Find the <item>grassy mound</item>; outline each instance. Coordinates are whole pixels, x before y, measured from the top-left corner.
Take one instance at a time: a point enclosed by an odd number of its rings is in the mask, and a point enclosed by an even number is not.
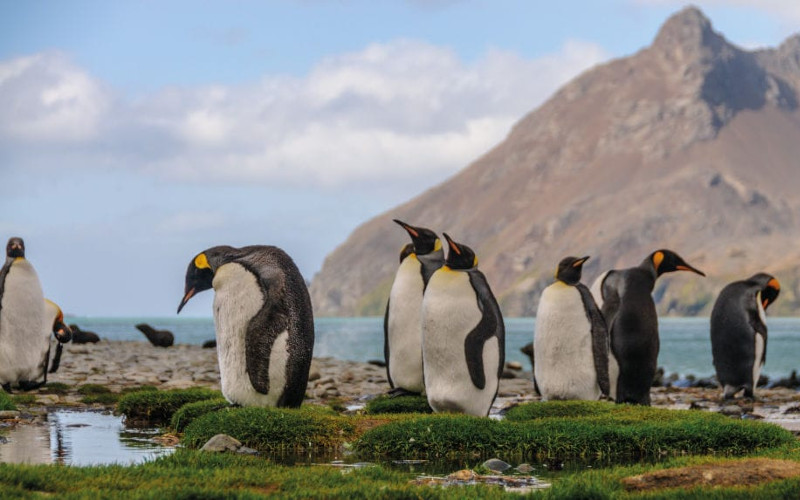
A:
[[[0,390],[0,411],[16,410],[17,408],[12,399],[6,392]]]
[[[173,414],[170,423],[170,427],[181,433],[187,425],[199,417],[204,415],[230,406],[230,404],[225,398],[214,398],[186,404],[181,407]]]
[[[182,390],[159,391],[147,390],[134,392],[121,396],[116,410],[130,419],[156,424],[168,423],[175,412],[187,403],[211,399],[218,399],[222,397],[220,392],[204,388],[194,388]]]
[[[739,421],[717,414],[694,411],[664,410],[651,408],[600,403],[531,403],[542,408],[519,408],[504,422],[460,415],[435,415],[389,423],[365,432],[356,443],[356,451],[367,457],[418,458],[508,456],[512,455],[542,460],[551,458],[568,459],[578,458],[631,459],[683,453],[696,454],[718,453],[725,454],[744,454],[793,442],[792,433],[773,425],[749,421]]]
[[[371,415],[393,413],[422,413],[429,414],[433,412],[429,405],[426,396],[420,396],[409,395],[393,397],[383,395],[375,398],[368,402],[366,406],[366,413]]]
[[[338,416],[328,408],[316,406],[305,406],[298,409],[264,408],[258,407],[226,408],[200,416],[185,427],[183,443],[190,447],[199,447],[216,434],[222,433],[232,436],[247,446],[267,453],[322,450],[337,448],[354,437],[356,427],[349,418]]]

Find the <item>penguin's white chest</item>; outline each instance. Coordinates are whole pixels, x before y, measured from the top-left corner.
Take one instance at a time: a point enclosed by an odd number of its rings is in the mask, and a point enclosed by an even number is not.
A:
[[[422,353],[422,305],[424,284],[421,272],[421,264],[413,253],[402,261],[398,269],[390,294],[387,324],[387,339],[389,350],[389,372],[394,386],[418,393],[424,391]]]
[[[42,333],[45,320],[45,304],[42,290],[37,273],[29,261],[19,258],[13,262],[6,277],[0,312],[0,383],[15,383],[19,381],[34,381],[42,375],[42,364],[49,348],[49,334]]]
[[[442,268],[434,273],[429,282],[423,300],[423,352],[425,387],[430,406],[437,412],[452,411],[481,416],[487,415],[496,394],[499,382],[497,374],[500,356],[498,339],[494,336],[485,342],[483,352],[483,364],[486,383],[484,389],[479,389],[472,383],[465,355],[465,342],[467,337],[480,322],[482,315],[475,292],[466,273]]]
[[[284,331],[277,338],[270,353],[269,373],[270,383],[269,394],[264,394],[256,391],[247,372],[246,357],[246,333],[251,320],[263,306],[264,297],[255,275],[237,263],[229,263],[218,267],[212,284],[215,291],[214,312],[218,358],[220,370],[222,394],[231,402],[245,406],[274,406],[282,394],[286,381],[287,347],[288,332]]]
[[[592,348],[591,324],[587,316],[579,290],[561,282],[557,282],[544,289],[537,309],[534,342],[534,365],[536,382],[544,399],[567,399],[596,400],[602,395],[598,384]]]

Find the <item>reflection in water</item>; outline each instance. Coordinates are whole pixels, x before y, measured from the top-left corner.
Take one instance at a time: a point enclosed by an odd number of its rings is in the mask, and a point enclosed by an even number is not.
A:
[[[0,462],[11,463],[53,463],[69,465],[98,465],[115,463],[125,465],[143,462],[172,452],[175,448],[165,447],[151,440],[158,431],[154,429],[127,429],[122,422],[122,417],[102,413],[74,411],[56,411],[48,415],[47,424],[18,425],[6,432],[0,431],[7,441],[0,445]]]

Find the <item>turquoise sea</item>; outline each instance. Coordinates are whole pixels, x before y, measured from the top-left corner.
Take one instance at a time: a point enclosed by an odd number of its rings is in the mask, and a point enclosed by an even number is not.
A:
[[[710,376],[714,373],[712,361],[708,318],[662,318],[660,322],[661,349],[659,356],[659,366],[663,366],[667,374],[675,372],[682,375],[693,374],[700,377]],[[316,357],[333,357],[344,360],[365,361],[383,359],[383,317],[368,317],[364,318],[316,318],[315,323],[316,337],[314,353]],[[175,343],[200,344],[215,337],[212,318],[118,318],[66,317],[67,323],[76,323],[84,330],[93,331],[103,338],[114,340],[147,340],[133,325],[144,322],[156,328],[170,330],[175,334]],[[792,370],[800,369],[800,318],[767,318],[768,330],[767,360],[763,373],[771,377],[786,377]],[[522,362],[525,369],[530,370],[530,365],[525,355],[519,349],[533,339],[535,318],[506,318],[506,360]]]

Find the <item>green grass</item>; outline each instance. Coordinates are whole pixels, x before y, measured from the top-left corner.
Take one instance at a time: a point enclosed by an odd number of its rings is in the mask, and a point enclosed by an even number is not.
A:
[[[82,395],[86,396],[90,395],[107,394],[113,392],[107,387],[102,385],[96,384],[85,384],[78,387],[77,392]]]
[[[229,402],[223,398],[214,398],[185,404],[173,414],[170,423],[170,427],[178,432],[182,432],[186,426],[199,417],[204,415],[230,406]]]
[[[18,410],[15,404],[11,398],[9,394],[1,390],[0,391],[0,411],[9,411]]]
[[[433,412],[429,405],[425,396],[417,396],[411,395],[392,397],[383,395],[375,398],[368,402],[365,409],[366,414],[407,413],[423,413],[428,414]]]
[[[367,431],[355,443],[356,451],[368,457],[413,458],[457,458],[462,457],[519,456],[528,459],[587,459],[626,460],[677,454],[745,454],[760,449],[776,447],[796,440],[791,433],[775,425],[731,419],[722,415],[696,411],[665,410],[643,407],[597,403],[582,404],[551,402],[547,403],[531,403],[535,408],[520,407],[504,421],[459,415],[440,414],[389,423]]]
[[[187,446],[196,448],[201,446],[213,436],[220,433],[230,435],[249,447],[267,453],[281,453],[303,451],[315,451],[336,450],[355,436],[356,428],[352,418],[340,416],[327,407],[307,405],[298,409],[263,408],[257,407],[235,408],[226,408],[199,416],[185,427],[183,443]]]
[[[221,398],[221,392],[203,388],[194,388],[190,389],[163,391],[144,390],[123,395],[119,400],[116,410],[130,419],[151,424],[160,424],[169,423],[174,413],[185,404],[204,400]]]
[[[16,405],[33,405],[36,401],[36,396],[33,394],[15,394],[10,397]]]
[[[67,394],[71,388],[71,386],[67,384],[59,382],[48,382],[41,390],[40,388],[40,393],[47,394],[56,394],[60,395]]]

